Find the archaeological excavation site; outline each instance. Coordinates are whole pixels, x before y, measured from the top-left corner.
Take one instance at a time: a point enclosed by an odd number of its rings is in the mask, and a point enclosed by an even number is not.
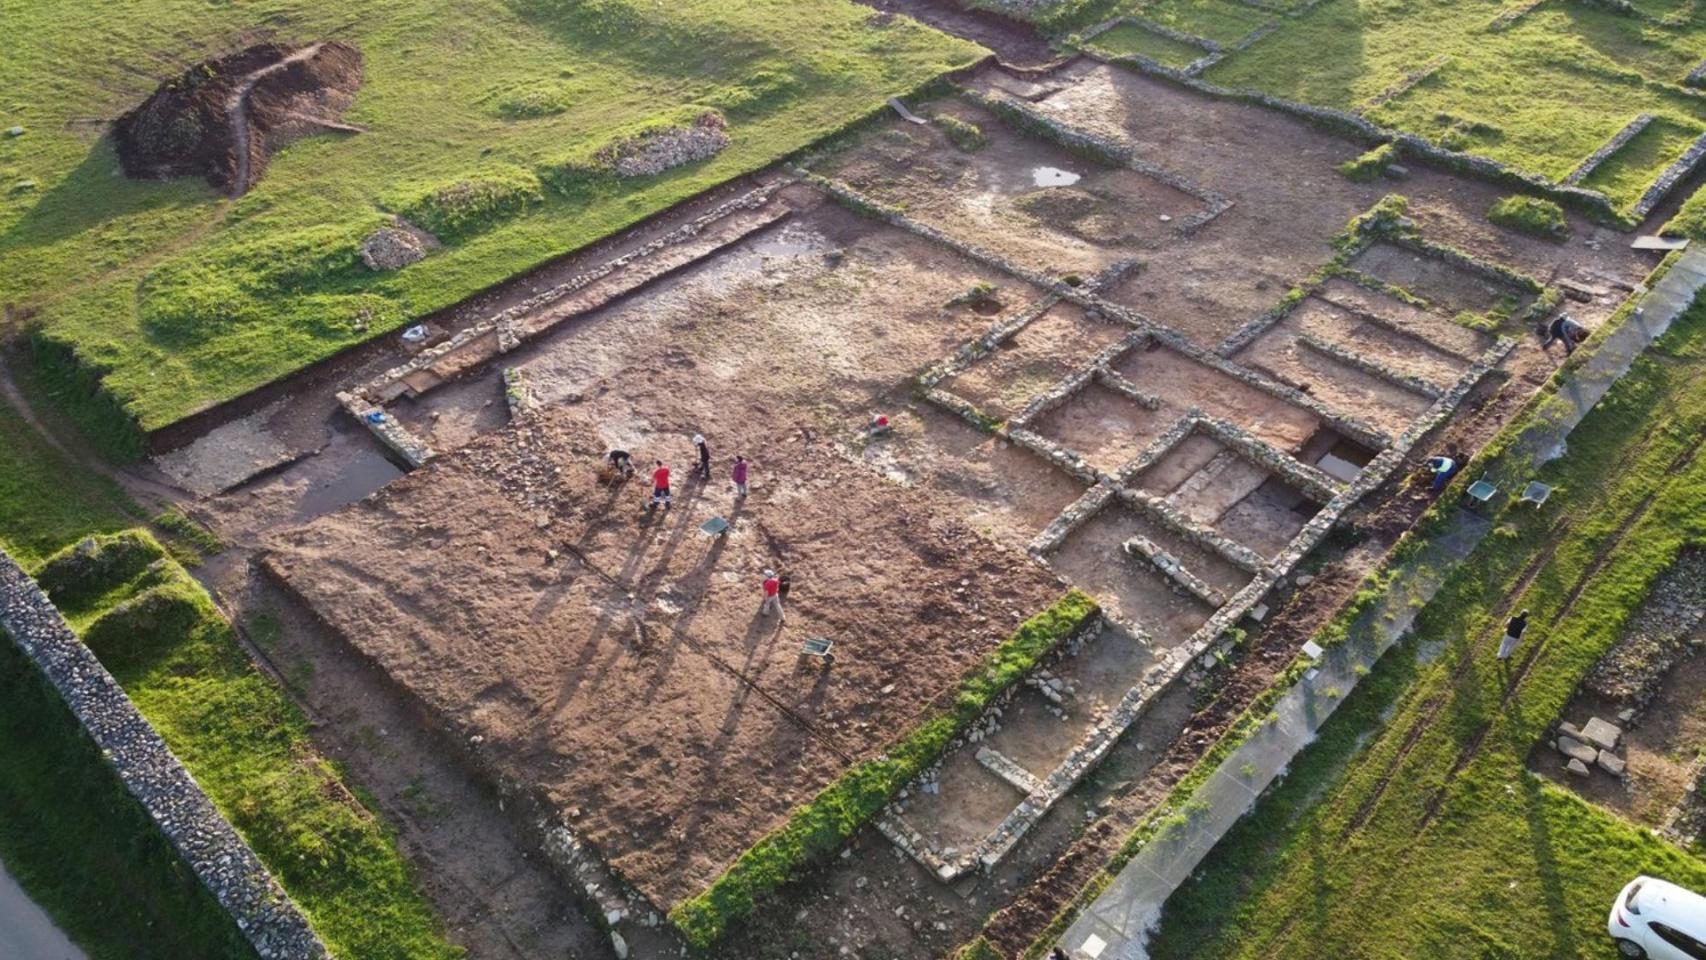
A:
[[[275,685],[300,737],[285,753],[401,852],[391,870],[458,957],[803,958],[1144,958],[1169,896],[1195,887],[1198,864],[1287,772],[1341,701],[1378,715],[1349,695],[1389,646],[1407,644],[1405,630],[1481,538],[1513,540],[1572,487],[1502,470],[1483,451],[1517,449],[1540,465],[1567,455],[1566,434],[1631,362],[1578,390],[1567,377],[1626,327],[1657,338],[1706,277],[1677,240],[1632,245],[1631,224],[1677,213],[1704,149],[1697,143],[1616,223],[1591,169],[1645,135],[1650,118],[1557,181],[1375,124],[1384,105],[1437,85],[1435,63],[1351,112],[1215,85],[1199,77],[1277,28],[1220,43],[1146,18],[1113,18],[1049,44],[1019,20],[945,3],[871,3],[861,29],[896,30],[900,13],[995,49],[839,121],[841,128],[692,189],[577,248],[402,321],[344,279],[327,294],[360,307],[347,343],[149,429],[141,462],[109,470],[116,490],[170,506],[156,545],[90,534],[30,570],[5,586],[3,625],[42,663],[59,644],[94,652],[109,696],[162,730],[129,765],[167,764],[244,850],[242,878],[204,883],[261,957],[362,956],[302,882],[254,833],[242,787],[228,796],[133,684],[173,668],[102,633],[177,616],[159,585],[194,591],[237,644],[237,673]],[[263,44],[191,67],[117,121],[118,158],[138,183],[188,177],[263,219],[271,180],[385,134],[359,104],[396,66],[333,40]],[[1698,631],[1697,549],[1624,641],[1522,747],[1531,776],[1677,837],[1706,823],[1693,794],[1706,727],[1686,706],[1704,683],[1684,661]],[[610,191],[625,178],[669,177],[745,148],[742,104],[683,111],[673,126],[632,127],[539,184]],[[381,193],[350,275],[422,304],[438,293],[409,279],[493,235]],[[577,73],[564,67],[560,86],[491,94],[512,124],[567,111]],[[508,216],[548,201],[511,198],[490,181],[437,189],[434,202]],[[1559,214],[1541,230],[1488,215],[1516,190]],[[1333,643],[1382,618],[1394,626],[1354,664]],[[296,252],[266,282],[286,292],[311,254]],[[235,326],[252,286],[213,296]],[[750,80],[751,99],[790,89],[791,75]],[[1401,593],[1393,569],[1425,565],[1425,586]]]
[[[941,950],[1045,865],[1074,828],[1119,791],[1077,789],[1113,753],[1124,769],[1164,778],[1214,729],[1190,707],[1214,683],[1256,688],[1431,499],[1415,465],[1437,449],[1472,450],[1498,430],[1563,358],[1531,333],[1562,302],[1590,330],[1612,312],[1652,264],[1618,242],[1563,248],[1480,220],[1497,188],[1426,166],[1360,185],[1333,173],[1358,147],[1283,114],[1217,100],[1085,58],[1040,73],[981,67],[951,91],[874,121],[796,163],[764,171],[428,323],[426,335],[317,375],[315,392],[259,407],[156,459],[162,471],[207,483],[213,526],[255,544],[255,562],[232,585],[301,611],[328,646],[299,655],[357,663],[498,797],[542,860],[634,943],[667,936],[668,916],[691,918],[753,851],[836,785],[877,774],[892,793],[849,830],[852,856],[826,859],[809,882],[884,920],[847,924],[843,936],[904,936]],[[958,698],[1029,619],[1065,605],[1023,677],[966,716]],[[954,728],[905,781],[892,776],[896,745],[947,716]],[[327,403],[342,407],[330,446],[303,452],[292,434]],[[766,569],[791,575],[784,620],[759,612]],[[641,473],[614,485],[600,476],[609,449],[632,451]],[[864,892],[871,876],[921,905],[871,910]],[[649,507],[654,460],[673,469],[670,509]],[[699,433],[716,455],[711,481],[689,479]],[[751,463],[751,494],[737,498],[726,466],[737,453]],[[762,891],[759,923],[792,895]],[[832,641],[833,659],[801,652],[814,639]]]

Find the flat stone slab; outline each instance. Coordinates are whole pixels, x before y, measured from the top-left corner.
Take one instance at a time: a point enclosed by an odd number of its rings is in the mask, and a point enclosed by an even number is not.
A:
[[[1597,765],[1606,772],[1614,776],[1623,777],[1626,766],[1626,761],[1603,749],[1598,752]]]
[[[1583,741],[1605,750],[1614,750],[1621,737],[1622,731],[1619,727],[1597,717],[1592,717],[1581,730]]]

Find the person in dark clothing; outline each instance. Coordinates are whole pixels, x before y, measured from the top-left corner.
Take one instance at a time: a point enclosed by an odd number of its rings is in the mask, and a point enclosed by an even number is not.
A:
[[[1070,958],[1063,948],[1056,946],[1050,951],[1049,960],[1070,960]]]
[[[1523,609],[1519,614],[1508,621],[1506,631],[1498,651],[1497,658],[1501,661],[1508,660],[1521,639],[1527,628],[1529,616],[1529,609]]]
[[[624,478],[633,476],[635,469],[632,462],[631,454],[627,451],[619,449],[613,449],[605,456],[605,463],[609,472],[613,475],[619,475]]]
[[[1542,348],[1547,350],[1555,340],[1562,342],[1567,357],[1572,354],[1574,349],[1588,338],[1589,331],[1567,314],[1561,313],[1548,324]]]
[[[692,440],[696,448],[698,459],[694,475],[703,481],[708,482],[711,478],[711,455],[705,438],[701,435],[695,435]]]

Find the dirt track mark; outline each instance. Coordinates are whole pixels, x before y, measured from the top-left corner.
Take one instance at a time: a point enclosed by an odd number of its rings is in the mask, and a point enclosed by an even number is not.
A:
[[[324,45],[324,40],[310,44],[267,66],[258,69],[245,76],[226,102],[237,165],[232,183],[231,196],[238,197],[244,195],[250,186],[251,166],[251,152],[248,113],[248,101],[250,93],[259,81],[294,64],[314,57]]]
[[[1398,768],[1424,734],[1430,729],[1434,720],[1449,698],[1447,692],[1441,692],[1424,705],[1426,712],[1411,728],[1399,750],[1387,767],[1374,791],[1364,802],[1339,837],[1341,843],[1367,822],[1395,775]],[[1526,591],[1546,563],[1550,562],[1570,526],[1567,520],[1558,527],[1548,547],[1529,561],[1518,580],[1516,588],[1508,592],[1500,608],[1489,620],[1490,625],[1498,624],[1514,605],[1514,599]],[[1483,632],[1469,647],[1454,668],[1449,686],[1454,687],[1476,660],[1477,654],[1485,648],[1489,632]]]
[[[1465,747],[1433,796],[1417,826],[1418,833],[1429,825],[1443,803],[1450,786],[1473,759],[1491,731],[1494,721],[1507,708],[1545,648],[1546,641],[1542,640],[1529,651],[1518,670],[1511,677],[1497,707]],[[1644,518],[1658,497],[1669,485],[1668,480],[1644,498],[1619,525],[1609,540],[1573,585],[1564,605],[1548,620],[1547,627],[1552,628],[1566,619],[1588,586],[1609,563],[1631,529]],[[1668,477],[1688,469],[1706,444],[1706,434],[1702,434],[1665,469],[1664,475]]]

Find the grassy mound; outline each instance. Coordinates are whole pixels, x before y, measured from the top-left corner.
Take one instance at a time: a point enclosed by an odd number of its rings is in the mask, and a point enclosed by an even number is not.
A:
[[[1496,225],[1560,243],[1568,237],[1568,224],[1562,207],[1553,201],[1522,195],[1514,195],[1495,202],[1487,213],[1488,219]]]

